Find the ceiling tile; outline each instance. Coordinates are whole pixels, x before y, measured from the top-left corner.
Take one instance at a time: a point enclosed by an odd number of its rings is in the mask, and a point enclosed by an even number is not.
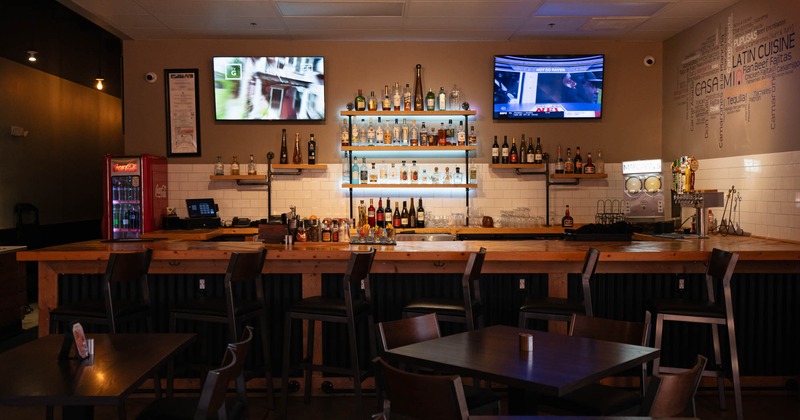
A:
[[[538,16],[651,16],[670,3],[664,2],[633,2],[621,1],[617,2],[611,1],[545,1],[535,14]]]

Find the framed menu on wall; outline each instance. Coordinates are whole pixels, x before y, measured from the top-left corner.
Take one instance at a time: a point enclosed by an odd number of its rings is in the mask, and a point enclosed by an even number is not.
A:
[[[174,157],[187,156],[201,156],[199,114],[198,87],[198,69],[165,69],[166,108],[167,126],[167,156]]]

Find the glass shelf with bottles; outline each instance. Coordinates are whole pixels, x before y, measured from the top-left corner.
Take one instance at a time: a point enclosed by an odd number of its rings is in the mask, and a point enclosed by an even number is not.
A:
[[[367,165],[365,157],[360,163],[355,158],[350,172],[344,179],[342,188],[380,188],[384,189],[391,188],[465,188],[472,189],[477,187],[475,180],[476,175],[475,170],[468,174],[461,171],[461,166],[450,164],[431,164],[417,165],[415,160],[408,166],[404,160],[398,165],[393,162],[371,162]],[[355,182],[346,182],[350,180],[355,180]],[[452,172],[450,166],[454,166]],[[476,168],[473,163],[472,168]]]
[[[353,111],[343,110],[339,112],[341,116],[357,117],[358,116],[426,116],[435,117],[458,116],[474,116],[477,114],[477,110],[446,110],[424,111]]]

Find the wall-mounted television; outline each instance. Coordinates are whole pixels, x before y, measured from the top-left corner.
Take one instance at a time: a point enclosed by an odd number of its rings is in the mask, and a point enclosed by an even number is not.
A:
[[[264,120],[291,121],[296,120],[305,120],[320,121],[325,119],[325,95],[324,58],[320,56],[250,56],[246,57],[213,57],[215,114],[218,121]]]
[[[556,56],[534,55],[499,55],[494,57],[493,118],[497,120],[536,119],[596,119],[602,116],[604,55],[564,55]]]

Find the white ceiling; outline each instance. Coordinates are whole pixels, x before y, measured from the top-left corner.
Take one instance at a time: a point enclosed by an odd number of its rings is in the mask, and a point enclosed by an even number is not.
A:
[[[123,39],[145,40],[162,39],[236,39],[442,41],[516,41],[549,39],[598,39],[660,41],[668,38],[739,1],[734,0],[162,0],[57,0]]]

